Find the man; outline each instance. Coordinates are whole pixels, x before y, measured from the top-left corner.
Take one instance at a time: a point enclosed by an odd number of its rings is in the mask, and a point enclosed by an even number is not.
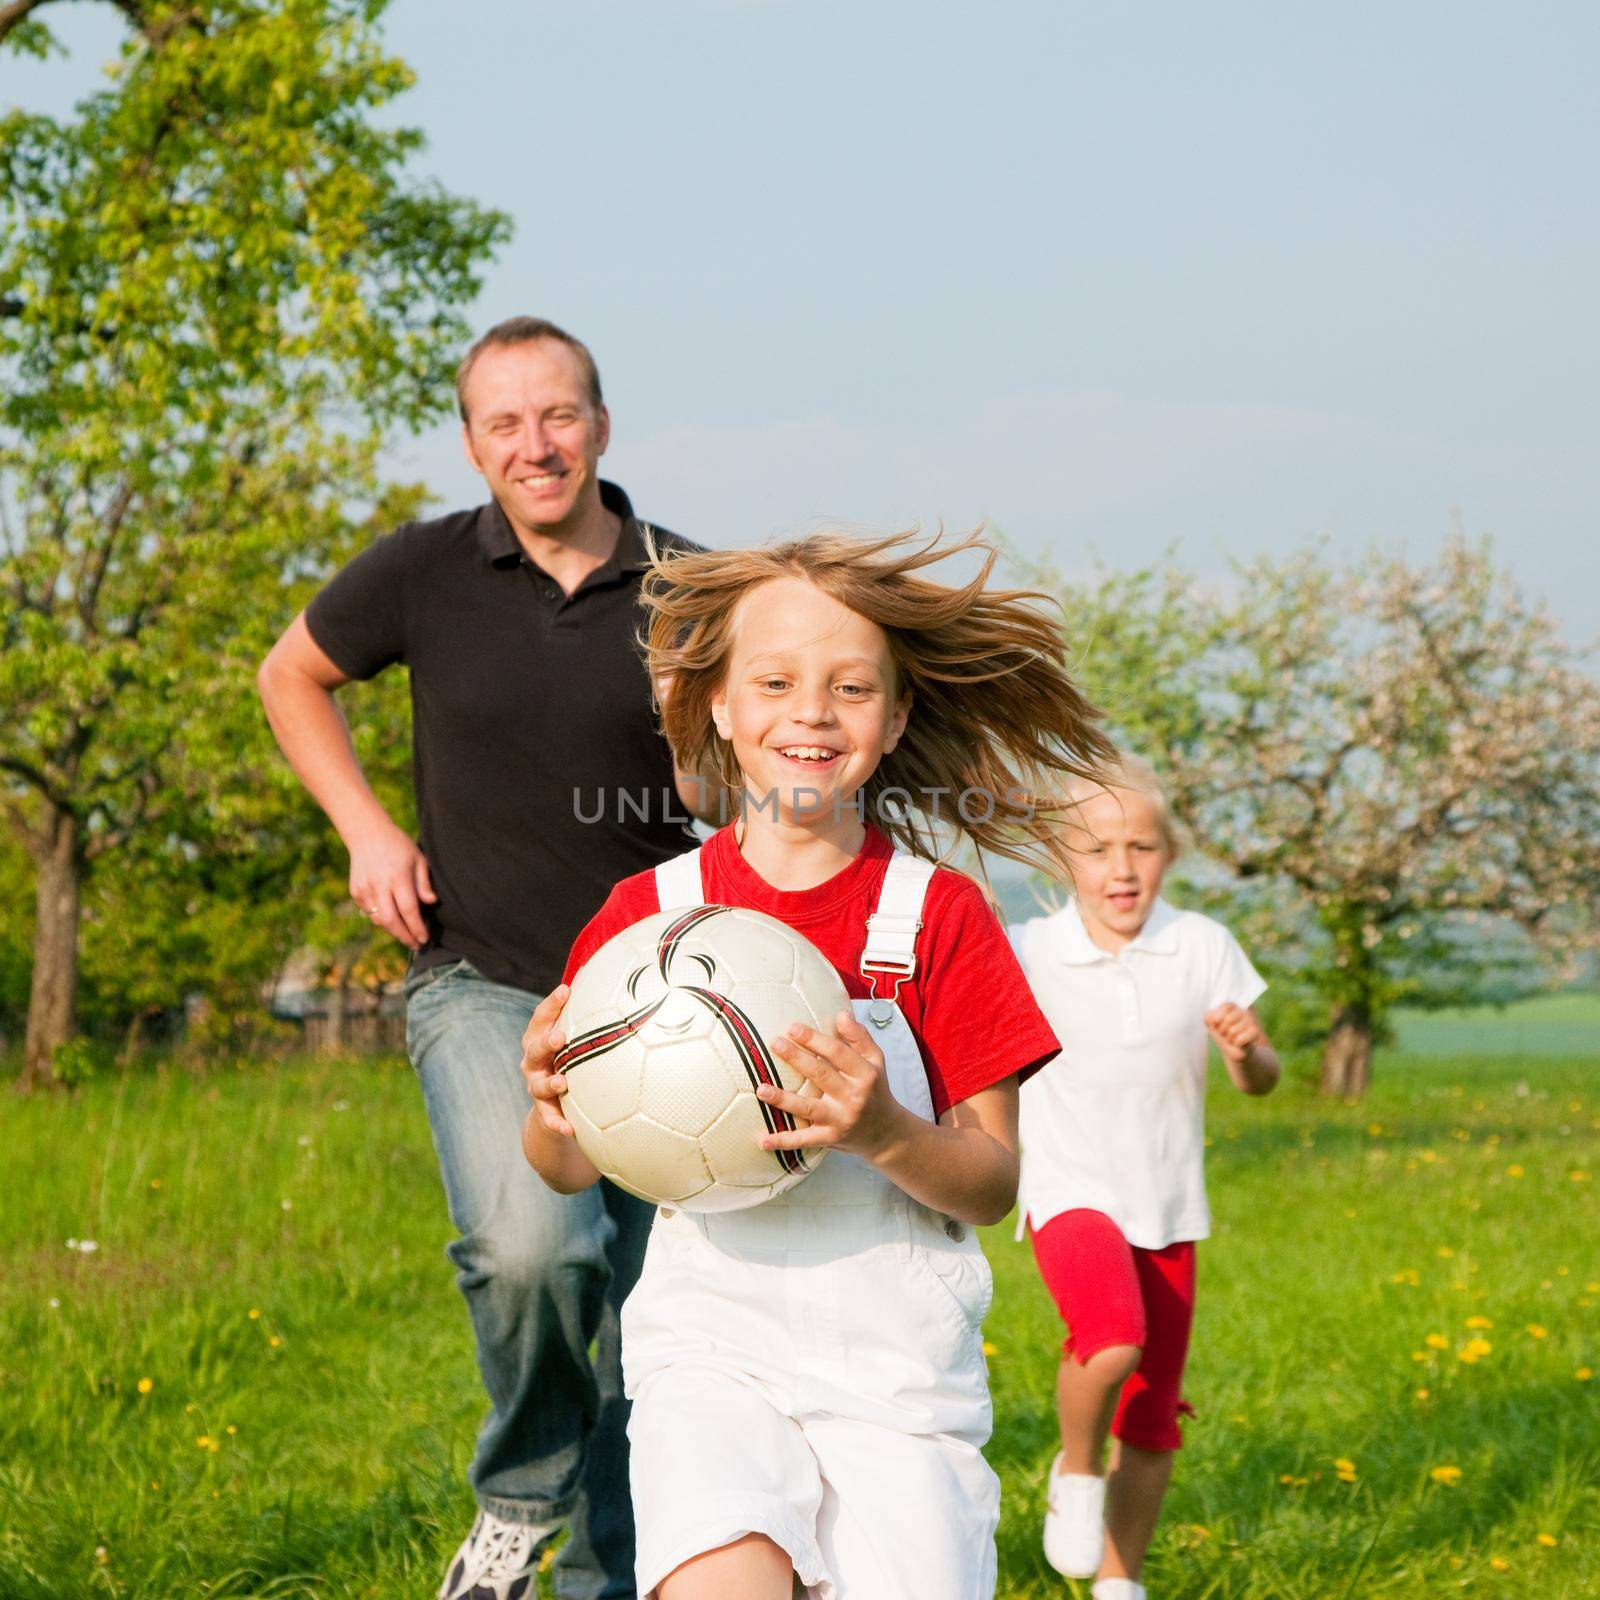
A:
[[[622,491],[596,474],[611,428],[593,358],[582,343],[546,321],[523,317],[495,326],[469,351],[456,376],[465,451],[492,494],[487,506],[408,526],[372,545],[336,575],[274,645],[258,676],[268,716],[281,748],[350,849],[350,893],[368,916],[414,951],[407,983],[408,1047],[420,1081],[458,1239],[448,1248],[469,1307],[489,1407],[470,1472],[480,1514],[448,1569],[440,1600],[518,1600],[533,1593],[539,1548],[565,1522],[572,1530],[554,1569],[561,1600],[632,1596],[632,1543],[617,1312],[639,1271],[651,1208],[608,1185],[568,1198],[549,1192],[522,1159],[518,1132],[528,1104],[519,1069],[522,1032],[539,997],[557,983],[570,945],[616,881],[681,851],[689,842],[676,801],[700,810],[697,781],[677,773],[655,725],[646,670],[635,636],[646,532]],[[392,822],[364,780],[333,691],[398,662],[411,672],[418,842]],[[685,543],[651,529],[659,545]]]

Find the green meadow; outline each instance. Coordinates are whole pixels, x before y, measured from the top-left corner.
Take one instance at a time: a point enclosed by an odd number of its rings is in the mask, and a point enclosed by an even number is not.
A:
[[[449,1234],[426,1125],[408,1067],[395,1062],[315,1062],[140,1074],[91,1082],[70,1098],[6,1099],[0,1206],[0,1597],[429,1596],[472,1511],[463,1475],[481,1406],[465,1320],[442,1252]],[[1146,1577],[1153,1598],[1600,1594],[1600,1151],[1600,1029],[1578,1027],[1585,1054],[1472,1054],[1408,1024],[1361,1106],[1326,1105],[1293,1080],[1261,1103],[1216,1086],[1211,1109],[1211,1185],[1218,1232],[1202,1250],[1200,1308],[1188,1390],[1197,1410]],[[1051,1392],[1058,1329],[1027,1252],[1003,1226],[988,1236],[998,1289],[987,1332],[998,1422],[991,1456],[1005,1483],[1000,1595],[1016,1599],[1088,1593],[1051,1575],[1037,1549],[1043,1474],[1055,1447]],[[1494,1049],[1510,1014],[1460,1022],[1479,1049]]]

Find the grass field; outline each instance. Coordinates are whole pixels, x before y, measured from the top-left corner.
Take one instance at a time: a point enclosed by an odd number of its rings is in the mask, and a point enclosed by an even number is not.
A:
[[[1600,993],[1569,991],[1520,1001],[1505,1007],[1475,1006],[1424,1013],[1400,1011],[1395,1020],[1396,1046],[1408,1053],[1448,1057],[1479,1054],[1487,1050],[1521,1056],[1584,1056],[1600,1065]]]
[[[0,1598],[79,1596],[428,1596],[471,1511],[462,1475],[481,1406],[465,1321],[441,1250],[449,1235],[426,1128],[409,1069],[395,1064],[329,1063],[100,1080],[74,1096],[4,1103],[5,1168],[0,1190]],[[1211,1182],[1219,1230],[1202,1252],[1200,1316],[1188,1390],[1198,1410],[1147,1575],[1153,1597],[1600,1596],[1600,1376],[1600,1095],[1595,1055],[1582,1059],[1383,1056],[1366,1105],[1326,1106],[1292,1083],[1266,1103],[1218,1090],[1212,1105]],[[1018,1599],[1074,1592],[1044,1568],[1035,1536],[1055,1433],[1050,1401],[1056,1327],[1025,1250],[1001,1227],[988,1236],[998,1291],[988,1330],[998,1423],[991,1456],[1006,1485],[1000,1594]]]

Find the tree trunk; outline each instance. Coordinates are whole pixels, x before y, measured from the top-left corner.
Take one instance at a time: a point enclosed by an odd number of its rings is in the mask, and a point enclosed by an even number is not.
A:
[[[319,1054],[337,1057],[345,1053],[347,1046],[347,1025],[349,1010],[348,968],[342,965],[337,971],[337,980],[328,991],[328,997],[322,1046]]]
[[[52,1061],[55,1050],[73,1035],[82,867],[78,819],[66,809],[51,807],[44,822],[44,849],[35,852],[37,916],[32,977],[20,1089],[27,1090],[52,1080]]]
[[[1346,1099],[1363,1098],[1369,1086],[1373,1043],[1373,1031],[1370,1015],[1364,1006],[1348,1004],[1335,1007],[1332,1030],[1323,1051],[1319,1085],[1321,1094]]]

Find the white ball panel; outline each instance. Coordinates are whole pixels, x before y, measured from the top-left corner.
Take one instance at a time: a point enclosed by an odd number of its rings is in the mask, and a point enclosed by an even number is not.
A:
[[[568,1086],[567,1103],[577,1105],[596,1128],[603,1129],[626,1118],[638,1109],[646,1051],[635,1037],[605,1053],[575,1064],[566,1075]]]
[[[747,1080],[731,1058],[731,1049],[715,1040],[658,1046],[649,1051],[640,1094],[639,1110],[652,1120],[692,1137],[698,1136],[723,1113],[745,1088]]]
[[[658,1204],[679,1204],[704,1190],[712,1181],[697,1140],[676,1132],[640,1115],[604,1131],[602,1138],[606,1161],[595,1164],[620,1175],[616,1180],[632,1192]]]

